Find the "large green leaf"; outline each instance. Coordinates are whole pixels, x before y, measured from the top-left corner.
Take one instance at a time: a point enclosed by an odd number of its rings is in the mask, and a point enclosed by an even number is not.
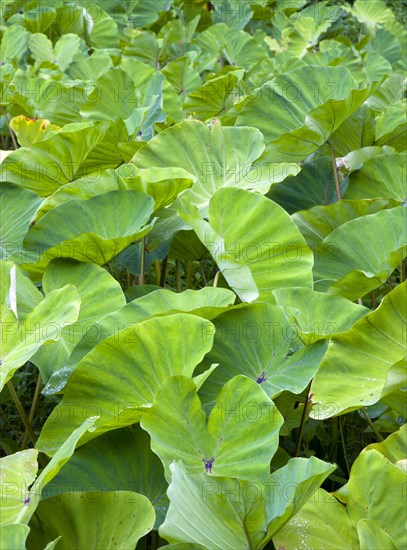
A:
[[[44,488],[43,497],[48,498],[65,493],[69,493],[74,480],[74,491],[87,491],[91,490],[106,491],[131,491],[143,494],[152,502],[156,511],[156,527],[163,522],[168,505],[168,500],[166,494],[167,484],[164,477],[164,469],[158,457],[150,449],[150,439],[147,433],[139,427],[127,428],[111,431],[91,441],[77,449],[72,457],[53,480],[52,484]]]
[[[73,285],[67,285],[62,288],[51,292],[19,323],[15,317],[12,321],[2,322],[2,342],[0,378],[0,389],[2,389],[5,383],[12,378],[14,372],[33,356],[43,343],[60,338],[61,328],[75,322],[78,317],[80,305],[80,298],[77,291]]]
[[[143,413],[139,408],[152,403],[155,395],[167,378],[176,375],[192,376],[195,367],[212,346],[213,338],[207,337],[203,343],[203,336],[212,326],[210,322],[193,315],[176,314],[150,319],[140,323],[135,322],[122,330],[114,330],[113,335],[95,346],[91,352],[85,357],[70,378],[62,400],[47,419],[36,446],[48,454],[53,454],[69,432],[76,427],[85,411],[97,411],[99,418],[93,432],[88,434],[81,440],[82,444],[105,432],[132,424],[139,421]]]
[[[322,145],[347,117],[351,115],[366,99],[370,93],[370,87],[359,88],[348,70],[342,67],[305,66],[276,77],[256,90],[245,100],[245,104],[235,123],[240,126],[255,126],[263,133],[267,147],[267,158],[273,158],[273,162],[299,162]]]
[[[74,60],[76,55],[78,55],[80,50],[80,39],[78,35],[71,33],[61,36],[54,47],[46,35],[39,33],[35,33],[30,36],[28,43],[28,46],[37,63],[47,62],[55,65],[61,69],[61,71],[65,71]]]
[[[105,137],[109,136],[110,141],[113,142],[113,133],[108,131],[111,127],[110,122],[68,124],[62,129],[53,134],[49,134],[47,139],[27,147],[23,147],[15,151],[6,158],[1,165],[1,180],[18,185],[34,192],[41,196],[47,196],[63,185],[77,178],[94,171],[117,166],[122,160],[115,147],[110,143],[113,152],[108,151]],[[100,149],[100,144],[104,144],[103,153]]]
[[[305,161],[300,172],[296,175],[288,175],[282,182],[272,185],[267,195],[271,199],[281,205],[290,214],[297,211],[308,209],[314,206],[333,203],[336,199],[334,180],[332,168],[332,159],[327,156],[312,156]]]
[[[374,449],[362,451],[352,467],[350,478],[348,484],[348,493],[347,512],[353,525],[357,529],[360,519],[373,519],[392,539],[396,548],[405,548],[406,540],[405,525],[403,520],[405,505],[403,493],[403,488],[407,480],[407,474],[386,459],[381,453]]]
[[[129,135],[133,136],[136,132],[147,133],[149,138],[150,127],[153,123],[164,119],[164,114],[161,108],[162,98],[162,88],[164,76],[158,72],[153,74],[144,87],[140,85],[138,81],[137,85],[130,76],[121,67],[116,67],[101,75],[95,83],[94,88],[90,93],[88,98],[81,108],[81,113],[83,117],[92,120],[113,120],[117,117],[125,121]]]
[[[379,525],[374,519],[361,519],[358,524],[358,532],[361,550],[369,550],[375,547],[388,550],[397,550],[398,547],[395,545],[394,541],[388,533],[383,529]]]
[[[153,529],[155,518],[154,509],[148,499],[143,495],[129,491],[96,492],[84,491],[73,491],[41,501],[30,523],[31,530],[27,540],[28,548],[43,548],[47,541],[60,535],[61,539],[57,547],[64,550],[70,550],[74,548],[93,548],[134,550],[139,539]]]
[[[273,291],[277,303],[281,308],[292,328],[304,343],[310,344],[322,339],[328,339],[341,332],[349,330],[355,322],[367,314],[370,310],[363,306],[351,302],[344,297],[317,292],[310,289],[300,288],[283,288]]]
[[[28,492],[28,488],[35,480],[38,468],[37,459],[38,451],[34,449],[28,449],[0,459],[1,469],[1,481],[0,485],[1,495],[1,512],[0,525],[3,526],[17,523],[24,508]]]
[[[272,488],[272,496],[266,502],[267,519],[268,525],[266,540],[262,544],[271,539],[274,534],[295,515],[310,498],[325,480],[336,468],[336,466],[322,461],[314,457],[308,459],[302,458],[296,458],[290,459],[286,465],[271,474],[269,481]]]
[[[73,453],[77,442],[83,433],[92,428],[95,417],[85,420],[66,440],[60,447],[55,455],[36,479],[38,466],[37,461],[38,450],[33,449],[25,450],[0,459],[1,465],[1,473],[0,486],[2,501],[1,525],[21,524],[28,524],[40,500],[43,488],[54,478]]]
[[[105,315],[125,305],[126,301],[119,283],[104,269],[94,264],[85,264],[64,260],[57,260],[50,263],[45,272],[42,283],[42,288],[46,295],[68,284],[74,285],[79,293],[81,304],[79,315],[77,321],[68,327],[62,328],[57,342],[43,345],[32,358],[32,362],[39,368],[43,379],[46,383],[52,373],[66,365],[72,351],[76,345],[94,323]]]
[[[41,200],[38,196],[31,192],[13,185],[2,184],[0,187],[0,208],[1,212],[0,233],[1,237],[0,248],[0,254],[2,258],[6,258],[12,255],[18,256],[21,251],[23,239],[28,229],[30,223],[38,207],[40,206]]]
[[[23,275],[19,267],[8,261],[2,260],[0,264],[0,312],[3,336],[2,343],[6,343],[7,339],[15,330],[13,323],[23,321],[27,316],[43,299],[43,295],[31,281]],[[6,327],[8,322],[9,328]]]
[[[248,550],[256,547],[258,542],[262,540],[267,527],[263,492],[256,492],[254,496],[250,489],[254,482],[243,482],[236,479],[209,477],[205,473],[201,474],[189,475],[186,468],[181,461],[174,461],[170,467],[172,480],[168,490],[170,505],[165,521],[159,530],[160,536],[172,543],[181,542],[192,543],[194,549],[202,546],[207,549],[216,550]],[[186,516],[189,522],[184,522]]]
[[[363,165],[361,169],[351,174],[349,186],[344,197],[348,199],[382,198],[399,200],[401,202],[406,200],[407,195],[406,184],[406,157],[401,154],[388,154],[384,155],[380,155],[369,160]]]
[[[371,215],[363,216],[349,221],[340,226],[327,236],[315,250],[315,256],[314,277],[316,290],[327,291],[334,294],[339,294],[353,301],[385,283],[390,275],[407,254],[407,209],[402,206],[394,208],[383,210]],[[365,235],[369,235],[369,242],[366,242]]]
[[[330,550],[354,550],[359,548],[357,537],[353,529],[345,508],[335,497],[323,489],[319,489],[295,516],[273,536],[273,542],[276,548],[299,549],[304,548],[320,549],[326,547],[328,540]]]
[[[35,143],[43,141],[47,138],[49,133],[60,130],[60,127],[52,124],[47,119],[32,119],[23,115],[19,115],[12,118],[10,122],[10,127],[16,135],[19,143],[23,147],[29,147]]]
[[[29,532],[29,528],[27,525],[19,524],[10,524],[1,527],[2,545],[3,550],[26,550],[26,540]]]
[[[234,302],[236,297],[234,293],[227,289],[206,287],[197,291],[187,290],[181,293],[177,293],[164,289],[160,289],[139,298],[127,304],[121,308],[107,315],[89,327],[72,352],[67,365],[53,373],[44,393],[53,393],[61,391],[65,385],[70,375],[84,357],[99,343],[116,334],[127,327],[153,316],[181,312],[187,312],[210,320],[229,308]],[[213,325],[207,325],[203,336],[203,340],[213,333]]]
[[[260,195],[241,189],[226,188],[217,190],[210,202],[207,222],[200,217],[197,210],[189,203],[184,195],[181,200],[184,211],[182,213],[210,252],[226,280],[242,301],[252,301],[259,297],[261,300],[274,302],[272,290],[279,287],[294,286],[312,287],[311,268],[313,261],[311,252],[305,243],[304,239],[286,211],[274,202]]]
[[[295,346],[296,326],[288,323],[279,307],[266,304],[252,304],[243,308],[225,312],[214,320],[215,334],[213,348],[205,357],[200,370],[209,368],[212,363],[219,363],[219,366],[204,384],[200,393],[205,402],[214,401],[225,383],[236,375],[243,374],[258,384],[271,399],[283,391],[290,391],[297,394],[302,392],[315,374],[327,347],[322,343],[312,346],[307,346],[291,354],[291,348]]]
[[[394,200],[372,199],[361,200],[342,200],[330,205],[318,206],[305,210],[294,213],[292,217],[298,227],[305,238],[310,248],[314,249],[333,231],[350,220],[370,215],[382,210],[399,206],[400,202]]]
[[[333,337],[329,344],[328,350],[315,377],[311,388],[312,400],[315,405],[311,412],[312,417],[321,419],[333,416],[349,408],[358,408],[376,403],[380,398],[390,367],[405,357],[406,314],[407,310],[406,283],[402,283],[385,296],[377,309],[361,318],[347,331]]]
[[[202,547],[214,549],[262,550],[278,528],[289,520],[305,503],[329,474],[334,470],[334,466],[315,458],[309,459],[298,458],[290,460],[288,464],[277,472],[269,476],[266,482],[241,481],[229,478],[210,478],[205,474],[189,474],[181,461],[174,461],[171,465],[172,480],[168,491],[170,506],[164,523],[160,529],[160,535],[164,537],[171,543],[193,543],[192,549]],[[190,518],[186,524],[184,517]]]
[[[264,141],[261,133],[256,128],[238,127],[222,127],[220,123],[216,122],[209,127],[201,122],[189,120],[180,123],[160,133],[137,152],[132,161],[137,167],[146,168],[153,166],[167,167],[180,167],[195,175],[196,181],[186,195],[191,202],[205,212],[212,196],[216,190],[222,187],[238,187],[246,189],[254,189],[265,194],[274,181],[280,181],[281,175],[280,167],[272,165],[264,175],[256,169],[256,175],[251,172],[253,163],[258,159],[264,150]]]
[[[203,472],[216,476],[234,477],[240,479],[264,479],[268,476],[270,461],[278,446],[278,435],[283,419],[275,406],[256,383],[243,376],[237,376],[225,384],[218,397],[212,410],[206,415],[197,394],[194,382],[186,377],[173,377],[167,380],[155,397],[153,406],[144,414],[140,425],[150,433],[152,449],[159,455],[165,467],[166,477],[170,479],[169,466],[173,460],[182,460],[188,472],[193,474]],[[167,435],[172,426],[178,426],[170,439]]]
[[[147,233],[151,230],[152,224],[148,222],[154,209],[154,200],[143,193],[132,191],[122,191],[118,190],[107,193],[82,201],[69,201],[51,210],[41,218],[29,230],[24,241],[24,245],[30,252],[34,251],[32,261],[24,263],[24,267],[34,273],[43,271],[52,258],[71,258],[79,261],[104,265],[127,246]],[[117,214],[112,217],[112,211]]]

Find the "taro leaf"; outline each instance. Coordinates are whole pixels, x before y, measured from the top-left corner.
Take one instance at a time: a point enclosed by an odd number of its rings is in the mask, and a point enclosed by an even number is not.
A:
[[[161,289],[139,298],[102,318],[87,330],[73,351],[67,366],[54,373],[43,393],[47,394],[61,391],[65,385],[70,375],[82,359],[99,343],[116,334],[127,327],[156,315],[164,315],[177,312],[188,312],[210,320],[229,308],[234,302],[236,297],[234,293],[227,289],[206,287],[197,291],[187,290],[181,293],[176,293],[165,289]],[[213,335],[213,326],[208,324],[202,337],[206,342],[208,335]]]
[[[95,50],[89,57],[75,61],[71,64],[66,72],[72,79],[94,82],[104,73],[109,70],[113,65],[112,59],[106,50]]]
[[[90,353],[85,357],[69,379],[63,398],[47,419],[37,443],[37,448],[52,455],[69,432],[78,425],[80,418],[90,410],[96,411],[100,417],[93,432],[88,434],[81,440],[81,444],[105,432],[133,424],[139,421],[143,414],[139,407],[151,405],[157,391],[168,377],[177,375],[192,376],[195,367],[212,346],[213,339],[209,337],[203,342],[203,334],[212,326],[210,322],[193,315],[177,314],[147,320],[138,324],[134,321],[123,330],[115,330],[112,336],[96,345]]]
[[[351,12],[358,20],[367,25],[370,30],[373,30],[376,25],[390,26],[395,23],[396,20],[393,12],[386,4],[383,0],[356,0],[352,9]]]
[[[28,46],[32,55],[39,65],[46,62],[56,65],[61,71],[65,71],[74,60],[76,55],[80,53],[80,38],[78,35],[70,33],[64,35],[60,37],[54,46],[46,35],[39,33],[34,33],[29,37]]]
[[[169,257],[174,259],[192,261],[199,261],[209,257],[208,249],[201,242],[194,231],[189,230],[187,231],[180,231],[175,235],[171,241],[171,244],[169,252]]]
[[[305,162],[300,172],[296,175],[288,175],[282,182],[273,184],[268,192],[267,196],[284,208],[290,214],[297,211],[308,209],[317,205],[330,204],[336,200],[335,188],[332,167],[332,159],[326,156],[315,158],[311,156],[312,162]]]
[[[3,334],[1,343],[5,344],[10,336],[15,330],[14,322],[20,322],[40,303],[43,298],[42,294],[34,285],[29,278],[25,277],[17,266],[7,261],[0,261],[0,312]],[[9,322],[9,328],[6,327]]]
[[[287,464],[271,474],[268,484],[271,491],[270,498],[266,500],[266,504],[267,520],[268,526],[266,539],[261,542],[264,547],[266,541],[269,541],[275,533],[293,517],[312,496],[329,475],[336,469],[335,465],[322,461],[315,457],[309,458],[293,458],[289,460]]]
[[[336,131],[330,136],[330,142],[335,152],[336,156],[345,156],[350,151],[373,145],[375,138],[375,119],[373,110],[367,104],[362,104],[362,106],[358,109],[338,127]]]
[[[79,340],[96,321],[105,315],[125,305],[126,301],[119,283],[104,269],[94,264],[85,264],[64,260],[56,260],[49,264],[43,278],[42,287],[46,295],[68,284],[74,285],[79,293],[81,304],[79,315],[77,321],[68,327],[61,327],[58,342],[44,344],[30,360],[39,368],[43,381],[47,382],[51,374],[66,365],[71,352]]]
[[[407,195],[406,184],[406,158],[403,154],[387,154],[374,157],[366,162],[361,169],[351,174],[350,178],[350,182],[345,195],[347,199],[381,198],[394,199],[401,202],[406,200]]]
[[[60,127],[50,123],[47,119],[31,119],[23,115],[22,115],[11,118],[10,127],[16,135],[19,143],[23,147],[28,147],[49,137],[48,133],[60,130]]]
[[[161,72],[164,74],[167,80],[175,89],[178,95],[182,96],[191,92],[201,85],[201,79],[197,70],[193,65],[194,56],[194,52],[187,52],[185,56],[182,56],[167,63]]]
[[[400,263],[407,253],[407,208],[401,206],[384,210],[376,213],[351,220],[342,225],[329,234],[315,250],[315,260],[314,271],[315,289],[341,295],[351,300],[355,300],[385,283],[392,272]],[[365,241],[368,234],[369,240]]]
[[[39,476],[35,479],[38,467],[37,460],[38,450],[31,449],[19,452],[0,459],[1,467],[1,478],[2,514],[1,525],[17,524],[22,523],[27,525],[40,500],[43,488],[54,478],[73,453],[77,442],[83,433],[92,428],[96,417],[85,420],[62,444],[55,455],[43,470]]]
[[[154,200],[143,193],[132,191],[122,191],[118,190],[96,196],[84,201],[69,201],[53,209],[43,216],[28,232],[25,238],[24,244],[27,249],[37,251],[33,256],[33,261],[24,264],[25,269],[42,272],[52,258],[71,258],[79,261],[104,265],[127,246],[147,233],[151,230],[152,224],[147,224],[154,209]]]
[[[332,337],[328,350],[315,377],[311,388],[312,400],[316,405],[311,412],[311,417],[321,419],[330,417],[350,408],[358,408],[376,403],[380,398],[390,367],[405,357],[405,347],[407,300],[406,288],[407,283],[402,283],[385,296],[377,309],[361,318],[347,331]]]
[[[376,144],[380,146],[385,145],[393,147],[397,152],[406,151],[407,147],[407,136],[406,132],[407,128],[407,123],[405,113],[405,102],[401,101],[387,109],[378,117],[376,131]]]
[[[1,526],[2,546],[2,550],[26,550],[26,540],[30,529],[27,525],[19,524],[12,524],[8,525]]]
[[[353,529],[345,508],[333,495],[320,488],[294,517],[273,536],[273,543],[276,548],[300,549],[304,548],[317,549],[324,548],[329,540],[329,550],[352,550],[359,548],[356,534]]]
[[[16,66],[21,60],[27,48],[30,33],[21,26],[15,25],[4,29],[0,51],[0,63],[12,63]]]
[[[117,172],[123,179],[124,184],[130,189],[141,192],[151,196],[155,202],[155,211],[156,211],[172,203],[182,191],[191,187],[196,179],[193,175],[181,168],[159,168],[155,167],[151,168],[136,170],[134,165],[126,164],[118,168]],[[135,172],[134,176],[126,176],[126,168],[130,168],[130,173]]]
[[[222,127],[217,121],[209,128],[200,121],[187,120],[167,129],[156,136],[136,153],[132,161],[139,168],[160,167],[176,167],[181,168],[196,176],[196,180],[191,189],[184,194],[196,206],[205,212],[212,196],[217,189],[224,187],[238,187],[246,189],[253,189],[264,194],[274,181],[281,181],[287,174],[282,175],[283,169],[277,164],[269,165],[269,170],[263,175],[256,170],[255,176],[251,171],[253,163],[262,153],[264,149],[264,141],[262,135],[256,128],[234,127]]]
[[[61,539],[58,544],[58,549],[67,550],[74,548],[99,548],[108,549],[119,548],[123,550],[134,550],[140,538],[152,530],[155,519],[155,512],[149,500],[143,495],[129,491],[95,492],[85,491],[81,492],[73,491],[50,498],[42,500],[39,505],[30,523],[31,530],[27,541],[30,548],[43,548],[48,540],[60,535]]]
[[[15,371],[31,358],[44,342],[59,339],[61,327],[70,325],[77,320],[80,307],[80,296],[73,285],[67,285],[50,293],[19,323],[16,318],[3,322],[2,348],[0,366],[0,390],[4,387],[5,383],[11,379]]]
[[[163,288],[159,286],[154,284],[144,284],[142,285],[133,285],[129,287],[125,290],[125,295],[128,302],[130,302],[156,291]]]
[[[122,178],[115,169],[107,169],[91,173],[64,185],[58,189],[51,195],[44,199],[36,215],[35,223],[50,210],[70,200],[85,200],[111,191],[128,189],[127,188]]]
[[[95,87],[90,93],[87,101],[81,106],[81,113],[84,118],[92,120],[113,120],[117,117],[124,120],[130,137],[140,131],[149,131],[148,129],[154,122],[163,121],[164,114],[161,108],[162,97],[162,88],[164,76],[157,72],[152,75],[145,87],[140,88],[122,68],[116,67],[103,74],[95,83]]]
[[[255,126],[263,133],[267,147],[267,158],[273,158],[273,162],[299,162],[321,146],[339,126],[348,117],[364,102],[371,92],[370,87],[359,88],[346,67],[312,66],[298,68],[276,77],[256,90],[245,100],[246,104],[237,118],[236,124],[240,126]]]
[[[263,549],[276,529],[289,520],[305,503],[335,467],[316,458],[307,459],[297,458],[289,461],[287,465],[267,478],[265,482],[250,482],[227,478],[209,478],[204,474],[189,474],[181,461],[175,461],[170,465],[172,480],[168,492],[170,506],[164,523],[160,529],[160,535],[164,537],[171,543],[194,542],[193,548],[200,548],[199,543],[206,548],[223,550],[224,549]],[[181,520],[187,516],[190,521],[186,524]]]
[[[31,221],[36,211],[41,204],[41,200],[38,196],[31,192],[13,185],[0,184],[0,209],[1,213],[0,226],[0,254],[3,259],[12,256],[18,259],[21,255],[22,243]]]
[[[368,445],[365,449],[368,450],[373,449],[378,451],[388,460],[394,464],[406,458],[407,432],[407,425],[403,425],[398,431],[389,435],[384,441]]]
[[[156,528],[163,522],[168,505],[168,500],[166,494],[167,484],[165,480],[163,467],[159,459],[152,451],[150,447],[150,439],[147,433],[138,426],[132,429],[126,428],[109,432],[91,441],[77,449],[72,457],[50,484],[44,489],[43,498],[48,498],[67,493],[72,489],[76,491],[131,491],[143,494],[152,502],[156,511]]]
[[[261,300],[275,302],[271,291],[276,288],[291,286],[311,287],[311,269],[313,261],[311,252],[307,246],[303,237],[288,214],[278,205],[265,197],[241,189],[225,188],[216,191],[210,203],[207,222],[200,217],[197,210],[187,201],[186,194],[181,198],[182,214],[192,226],[201,241],[209,250],[226,280],[242,301],[252,301],[260,297]]]
[[[362,452],[353,464],[348,485],[348,494],[347,511],[354,528],[358,528],[359,521],[363,519],[371,519],[392,538],[396,548],[404,548],[406,544],[406,538],[404,520],[405,498],[403,493],[407,479],[406,473],[390,462],[378,450],[370,449]]]
[[[253,497],[253,482],[244,482],[236,479],[209,477],[206,473],[190,475],[181,461],[174,461],[170,466],[172,480],[167,493],[170,500],[170,506],[164,523],[159,530],[159,534],[171,543],[193,543],[193,549],[202,547],[213,550],[248,550],[256,547],[264,537],[267,527],[264,492],[256,491]],[[184,522],[187,516],[188,522]]]
[[[376,547],[385,550],[397,550],[398,548],[389,534],[383,529],[379,525],[374,519],[361,519],[358,524],[357,527],[360,545],[360,550],[370,550]]]
[[[1,469],[1,485],[0,483],[2,510],[0,521],[3,530],[3,526],[17,523],[26,505],[25,502],[29,492],[29,488],[35,480],[38,468],[37,459],[38,451],[34,449],[27,449],[5,457],[0,459]]]
[[[315,374],[326,349],[323,343],[306,347],[287,357],[296,335],[292,325],[285,318],[279,307],[266,304],[252,304],[242,308],[229,311],[222,314],[214,320],[215,333],[213,348],[206,356],[199,370],[206,369],[213,363],[219,363],[219,367],[209,378],[200,391],[200,395],[206,403],[214,401],[224,384],[233,377],[242,374],[257,382],[269,397],[273,398],[286,389],[297,394],[302,392]]]
[[[222,75],[209,79],[201,86],[192,92],[185,100],[183,106],[185,112],[204,121],[209,120],[217,116],[221,116],[232,106],[234,98],[234,91],[239,79],[239,74],[243,71],[235,70]]]
[[[319,245],[331,232],[348,221],[375,213],[382,210],[392,208],[400,205],[400,202],[392,200],[374,199],[368,199],[364,200],[341,200],[333,204],[324,206],[316,206],[312,208],[294,213],[292,217],[298,227],[305,238],[309,246],[313,249]]]
[[[336,334],[349,330],[355,322],[371,311],[362,305],[355,304],[340,296],[335,296],[303,288],[284,288],[273,291],[275,298],[298,337],[306,344],[310,344],[322,339],[329,339]]]
[[[192,474],[203,472],[216,476],[226,476],[245,480],[264,479],[268,477],[270,461],[278,446],[278,435],[283,419],[275,406],[256,383],[244,376],[237,376],[225,384],[220,393],[212,410],[206,415],[198,396],[194,382],[186,377],[179,376],[168,379],[156,394],[152,408],[146,411],[141,421],[141,427],[150,433],[152,450],[161,458],[164,465],[166,478],[170,479],[169,466],[173,460],[182,460],[188,472]],[[177,430],[173,432],[171,426],[177,426]],[[165,436],[172,431],[171,439]]]
[[[9,113],[13,116],[17,116],[23,114],[32,118],[47,119],[53,124],[60,126],[69,125],[74,122],[82,122],[79,112],[80,107],[85,98],[83,84],[76,83],[76,85],[51,78],[42,76],[34,77],[26,72],[17,72],[9,86],[10,92],[10,102],[8,108]],[[45,171],[55,169],[55,164],[53,168],[49,166],[45,167]],[[48,160],[43,156],[41,160],[45,162]],[[69,157],[65,159],[68,164],[71,159]],[[105,150],[105,161],[107,157],[107,150]],[[108,153],[113,153],[110,149]],[[69,127],[68,131],[72,131]]]
[[[53,135],[49,135],[46,140],[16,150],[5,159],[1,165],[1,179],[33,191],[41,196],[47,196],[63,185],[88,173],[118,165],[121,161],[120,156],[115,151],[116,161],[105,148],[103,157],[98,151],[98,147],[104,140],[106,135],[110,135],[110,141],[114,142],[113,137],[109,131],[111,126],[109,122],[69,124]],[[111,142],[109,147],[114,148]]]

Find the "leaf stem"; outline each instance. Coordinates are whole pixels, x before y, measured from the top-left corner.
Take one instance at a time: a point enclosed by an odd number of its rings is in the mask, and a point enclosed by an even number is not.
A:
[[[39,398],[41,387],[42,382],[41,378],[41,374],[38,374],[38,376],[34,393],[33,400],[31,404],[30,410],[29,412],[28,421],[31,427],[33,422],[36,408]],[[29,435],[27,428],[22,439],[21,450],[24,450],[26,447]]]
[[[338,171],[336,164],[336,160],[333,146],[329,140],[328,139],[326,143],[327,143],[330,149],[332,157],[332,166],[334,179],[335,187],[337,198],[338,201],[342,199],[341,191],[340,186]]]
[[[35,444],[37,438],[36,437],[31,425],[30,425],[23,407],[18,395],[11,380],[7,381],[7,386],[9,390],[21,419],[31,439],[33,444]]]
[[[37,382],[35,386],[34,394],[30,409],[28,416],[28,421],[31,427],[34,419],[35,411],[37,407],[38,400],[40,396],[41,386],[42,381],[41,380],[41,374],[38,374]],[[23,437],[23,441],[21,443],[21,449],[22,451],[26,448],[29,435],[28,431],[26,429]]]
[[[294,455],[294,457],[298,457],[300,449],[303,436],[307,413],[309,408],[309,394],[311,386],[311,382],[310,382],[307,387],[305,400],[299,428],[297,440]]]
[[[138,284],[143,286],[145,277],[144,278],[145,266],[145,237],[142,237],[141,242],[141,249],[140,270],[140,274]]]
[[[181,291],[181,265],[180,260],[177,259],[176,262],[176,289],[177,293],[180,293]]]
[[[350,467],[347,455],[345,441],[343,430],[342,419],[343,418],[339,417],[339,426],[343,451],[345,464],[348,476],[349,478],[350,472]]]
[[[154,264],[155,276],[156,284],[157,286],[160,285],[160,267],[159,260],[154,260]]]
[[[160,282],[160,286],[164,288],[165,286],[166,273],[168,261],[168,254],[164,259],[162,263],[161,272]]]
[[[381,432],[378,432],[370,418],[367,412],[365,407],[363,407],[362,406],[361,411],[367,422],[369,426],[372,430],[380,442],[384,441],[384,439],[380,433]]]
[[[187,279],[186,283],[187,289],[193,289],[193,277],[195,269],[193,261],[189,260],[188,263],[187,275]]]
[[[217,271],[216,275],[215,275],[213,283],[213,287],[216,288],[217,286],[221,271]]]

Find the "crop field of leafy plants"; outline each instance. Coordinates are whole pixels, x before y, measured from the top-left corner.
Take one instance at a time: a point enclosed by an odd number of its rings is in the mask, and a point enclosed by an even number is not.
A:
[[[7,550],[401,550],[407,549],[407,360],[407,124],[406,120],[407,1],[373,0],[212,0],[1,0],[0,5],[0,280],[0,549]]]

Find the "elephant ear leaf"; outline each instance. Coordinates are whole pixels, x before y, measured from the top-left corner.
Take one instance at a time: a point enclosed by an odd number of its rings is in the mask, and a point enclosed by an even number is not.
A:
[[[360,319],[347,331],[334,336],[330,341],[328,350],[313,381],[311,390],[314,407],[311,412],[311,417],[321,419],[330,417],[349,409],[354,409],[376,403],[380,398],[387,379],[388,372],[393,365],[405,357],[405,340],[407,321],[407,283],[405,282],[386,295],[378,308]]]
[[[30,251],[44,251],[38,254],[33,254],[32,261],[24,263],[25,269],[33,272],[33,276],[38,276],[53,258],[69,258],[84,262],[104,265],[131,243],[147,234],[151,229],[154,222],[148,222],[154,209],[154,200],[143,193],[129,190],[117,190],[101,194],[86,200],[72,200],[55,207],[38,220],[27,232],[23,245]],[[112,217],[112,212],[121,213]]]
[[[338,67],[310,65],[298,68],[276,77],[255,90],[248,98],[236,121],[238,126],[254,126],[263,133],[267,147],[267,158],[273,158],[273,162],[300,162],[325,143],[329,137],[367,98],[371,92],[371,88],[366,82],[365,87],[360,87],[345,67]]]
[[[44,343],[59,339],[62,326],[70,325],[78,319],[80,305],[80,297],[75,287],[69,284],[57,290],[50,292],[43,300],[38,300],[38,295],[42,297],[29,280],[17,274],[16,266],[7,269],[7,264],[2,264],[2,279],[4,274],[8,273],[10,278],[5,281],[7,292],[1,296],[2,326],[2,342],[0,368],[0,390],[11,379],[16,370],[29,360]],[[30,302],[33,298],[39,302],[28,312],[22,320],[19,307],[24,289]]]
[[[207,221],[203,220],[186,198],[181,200],[182,206],[180,213],[191,225],[201,241],[210,251],[225,279],[241,300],[251,302],[257,298],[275,303],[272,290],[279,287],[293,286],[312,287],[311,272],[313,260],[312,253],[306,244],[304,238],[286,211],[277,204],[263,196],[239,189],[225,188],[216,191],[210,202]]]

